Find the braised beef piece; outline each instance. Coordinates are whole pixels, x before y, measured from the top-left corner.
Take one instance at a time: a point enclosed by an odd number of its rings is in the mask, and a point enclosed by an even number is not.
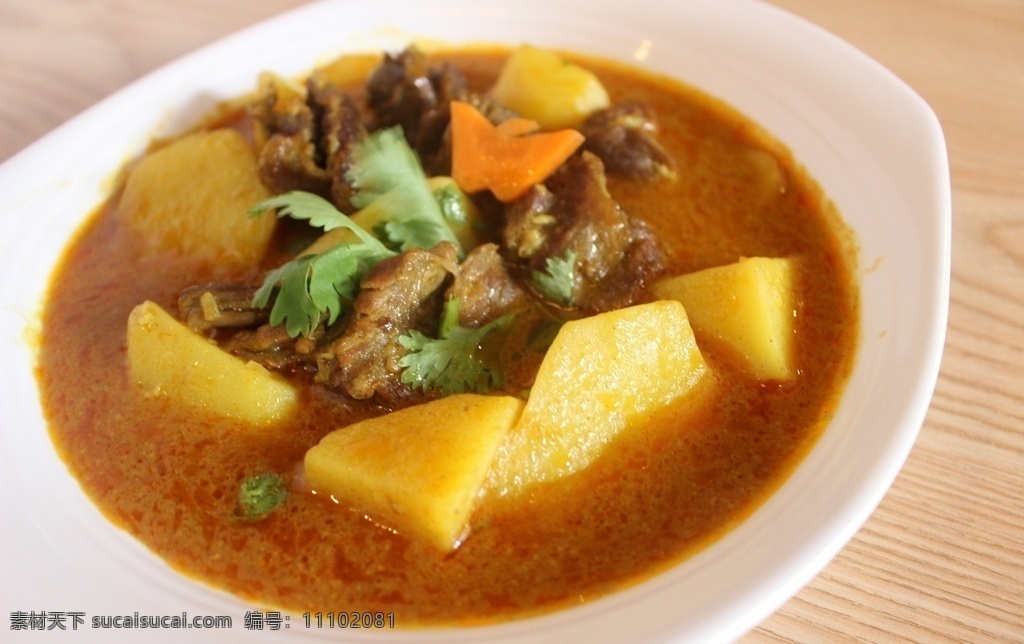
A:
[[[386,53],[384,59],[371,74],[367,82],[367,104],[373,114],[372,129],[396,126],[401,126],[406,137],[415,149],[420,149],[416,143],[420,134],[424,121],[428,121],[443,102],[438,96],[434,85],[427,76],[425,57],[418,51],[410,47],[396,56]]]
[[[321,126],[319,150],[326,160],[326,167],[331,179],[331,200],[343,212],[351,212],[355,210],[349,201],[356,190],[346,176],[353,164],[352,149],[369,135],[363,122],[362,115],[354,99],[320,73],[314,73],[307,82],[307,89],[310,103],[315,113],[319,114]]]
[[[416,78],[422,78],[425,71],[425,59],[415,49],[409,48],[396,55],[385,52],[383,60],[371,73],[366,83],[367,103],[375,117],[374,127],[400,125],[411,131],[418,127],[419,119],[423,111],[436,105],[437,101],[432,86],[428,83],[416,83]]]
[[[188,287],[179,295],[178,302],[180,317],[187,326],[195,331],[216,338],[218,345],[226,351],[248,360],[252,360],[272,370],[315,372],[314,350],[330,340],[331,330],[319,325],[308,337],[289,338],[285,326],[269,324],[271,307],[257,308],[252,306],[253,297],[258,287],[252,286],[211,284]]]
[[[587,313],[606,311],[635,303],[641,296],[645,281],[661,270],[662,254],[653,234],[643,222],[629,216],[607,191],[603,163],[589,151],[570,158],[543,186],[537,186],[509,206],[503,235],[504,243],[514,256],[520,258],[531,271],[545,271],[547,258],[567,258],[571,250],[576,255],[573,306]]]
[[[476,328],[484,325],[504,315],[521,309],[529,303],[529,296],[525,289],[513,278],[499,252],[497,244],[487,243],[474,248],[459,266],[454,281],[445,294],[445,299],[458,298],[460,302],[459,321],[460,326]]]
[[[537,184],[505,208],[505,224],[502,231],[503,246],[508,249],[518,258],[528,260],[537,257],[541,265],[546,255],[541,252],[547,244],[553,230],[559,220],[554,213],[559,199],[543,184]]]
[[[650,179],[661,176],[672,177],[676,174],[674,162],[656,138],[658,129],[654,111],[648,104],[630,99],[599,111],[589,117],[580,128],[585,137],[583,148],[592,152],[601,158],[608,173],[632,179]]]
[[[258,155],[258,171],[262,181],[273,194],[294,190],[313,192],[325,197],[329,197],[331,177],[317,155],[318,126],[316,117],[305,96],[281,80],[267,74],[261,80],[258,98],[249,107],[256,122],[260,124],[268,137]]]
[[[189,328],[198,332],[203,332],[217,328],[253,327],[265,323],[269,317],[269,309],[260,309],[252,307],[252,301],[257,287],[238,285],[211,284],[188,287],[179,295],[178,302],[180,317]]]
[[[470,91],[465,78],[458,68],[446,63],[431,68],[427,66],[425,56],[417,49],[409,47],[396,56],[386,54],[384,60],[373,72],[367,82],[367,103],[374,115],[371,129],[401,125],[406,138],[419,155],[429,175],[450,174],[450,147],[447,142],[450,119],[450,101],[455,100],[472,104],[493,122],[497,123],[516,115],[512,111],[479,94]]]
[[[385,404],[395,405],[412,394],[412,390],[400,382],[400,360],[408,352],[397,339],[414,328],[430,335],[435,333],[442,305],[442,294],[451,274],[457,270],[457,249],[452,243],[444,242],[430,251],[414,248],[377,263],[363,278],[359,294],[353,302],[353,312],[343,334],[318,356],[321,367],[330,366],[330,373],[321,373],[318,377],[355,400],[375,397]]]
[[[258,170],[261,181],[274,195],[296,190],[314,193],[326,198],[330,198],[331,186],[330,175],[327,170],[318,166],[314,160],[313,143],[303,134],[284,135],[276,133],[261,148],[258,160]]]
[[[323,336],[325,330],[323,326],[318,327],[310,337],[302,336],[291,338],[283,325],[264,324],[254,329],[242,329],[219,341],[219,345],[225,350],[239,357],[256,362],[269,369],[315,375],[317,370],[315,349],[326,341]]]
[[[295,190],[311,192],[329,199],[343,212],[351,212],[350,198],[353,190],[345,175],[350,165],[352,147],[368,135],[356,102],[320,73],[315,73],[307,80],[305,96],[283,87],[280,82],[266,82],[261,89],[261,98],[253,103],[253,115],[266,131],[269,137],[259,152],[258,169],[262,181],[274,195]]]

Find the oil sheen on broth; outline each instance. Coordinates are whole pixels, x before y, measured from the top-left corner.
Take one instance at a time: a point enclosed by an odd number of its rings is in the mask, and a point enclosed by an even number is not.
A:
[[[733,262],[743,256],[800,257],[801,265],[795,354],[800,375],[791,383],[760,383],[736,369],[722,347],[702,342],[701,348],[719,382],[712,402],[696,414],[665,408],[638,434],[613,444],[589,469],[556,483],[541,486],[516,500],[486,499],[472,516],[472,536],[450,554],[391,531],[328,499],[297,491],[265,521],[243,521],[236,515],[236,493],[243,479],[262,472],[296,473],[306,451],[332,430],[383,411],[372,404],[348,404],[316,387],[301,389],[301,412],[281,426],[259,431],[141,395],[125,371],[125,322],[131,309],[148,298],[172,310],[183,287],[225,277],[217,268],[170,256],[140,258],[138,243],[117,223],[118,193],[94,213],[67,252],[54,278],[45,314],[38,377],[54,443],[85,491],[104,514],[182,572],[251,601],[295,611],[393,611],[398,626],[489,622],[555,610],[628,586],[682,560],[740,522],[780,484],[817,438],[837,402],[854,357],[858,315],[850,236],[822,194],[779,143],[726,106],[685,86],[604,61],[577,59],[597,73],[614,101],[627,97],[647,101],[658,113],[661,142],[677,162],[679,180],[636,183],[609,178],[609,190],[628,213],[649,223],[667,254],[667,273],[678,274]],[[497,49],[432,54],[460,65],[472,86],[482,91],[492,83],[505,55]],[[269,265],[235,270],[229,277],[238,282],[259,283]],[[245,117],[227,109],[216,122],[244,128]]]

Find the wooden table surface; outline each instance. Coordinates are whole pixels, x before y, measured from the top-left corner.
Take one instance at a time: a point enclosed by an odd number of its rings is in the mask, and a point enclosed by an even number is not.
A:
[[[777,4],[833,32],[891,69],[930,103],[944,127],[950,156],[954,210],[951,302],[947,343],[935,396],[916,446],[893,488],[860,532],[821,574],[744,640],[751,642],[915,641],[1024,642],[1024,209],[1024,0],[773,0]],[[229,32],[302,3],[298,0],[146,0],[0,0],[0,162],[71,116],[157,66]]]

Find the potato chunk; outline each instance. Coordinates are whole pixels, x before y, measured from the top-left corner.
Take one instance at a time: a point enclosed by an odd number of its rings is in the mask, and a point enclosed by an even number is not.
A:
[[[698,349],[683,306],[672,300],[629,307],[564,324],[543,360],[521,418],[499,450],[488,479],[487,489],[501,495],[514,495],[537,483],[555,480],[581,470],[597,458],[613,438],[641,426],[648,415],[690,393],[702,382],[709,371]]]
[[[374,53],[350,54],[344,55],[329,62],[318,70],[326,76],[333,83],[343,88],[363,84],[373,71],[381,64],[382,55]]]
[[[270,196],[258,177],[255,154],[240,134],[233,130],[222,129],[189,135],[153,152],[142,159],[129,175],[119,205],[119,215],[145,242],[149,250],[156,253],[172,251],[205,262],[222,264],[231,267],[245,267],[256,263],[264,254],[276,225],[275,213],[269,212],[254,219],[246,214],[252,206]]]
[[[610,105],[609,95],[600,81],[593,73],[564,59],[555,52],[526,45],[522,45],[513,52],[505,63],[490,93],[493,99],[517,112],[523,117],[537,121],[545,130],[576,127],[594,112]]]
[[[455,549],[466,534],[468,520],[497,448],[522,411],[523,402],[515,397],[458,394],[394,412],[334,431],[305,454],[305,477],[310,486],[319,493],[329,494],[385,525],[417,535],[442,550]]]
[[[760,380],[791,380],[796,375],[792,345],[795,328],[795,306],[794,302],[795,262],[790,258],[751,257],[738,262],[665,279],[652,284],[651,290],[656,297],[679,300],[686,309],[695,330],[724,342],[734,349],[743,367]]]
[[[267,424],[281,419],[293,412],[297,405],[297,393],[288,383],[256,363],[243,360],[226,352],[180,323],[154,302],[146,301],[135,308],[129,316],[127,330],[127,356],[130,375],[152,395],[165,395],[184,405],[197,406],[213,414],[260,424]]]

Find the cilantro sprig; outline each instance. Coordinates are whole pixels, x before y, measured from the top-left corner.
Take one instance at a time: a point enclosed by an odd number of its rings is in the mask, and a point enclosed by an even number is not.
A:
[[[408,144],[400,126],[375,132],[353,149],[353,165],[345,176],[357,189],[351,200],[352,205],[361,209],[371,207],[384,209],[384,230],[389,240],[402,250],[416,247],[430,249],[443,241],[449,241],[458,246],[458,240],[445,221],[441,206],[430,187],[418,157]]]
[[[531,275],[532,282],[539,292],[547,298],[556,303],[567,306],[571,305],[574,301],[575,269],[577,254],[574,250],[568,250],[563,257],[547,257],[545,264],[545,271],[533,271]]]
[[[505,328],[511,323],[513,315],[506,315],[478,328],[463,327],[458,324],[460,304],[459,298],[450,298],[445,303],[437,339],[431,338],[415,330],[399,337],[399,342],[410,352],[398,362],[404,368],[400,378],[403,383],[422,390],[437,389],[446,395],[471,391],[481,393],[504,385],[504,374],[500,368],[490,364],[480,357],[480,345],[487,336],[497,330]]]
[[[354,233],[358,241],[341,243],[321,253],[302,255],[276,269],[268,272],[261,287],[255,292],[252,303],[257,309],[266,307],[274,290],[278,290],[268,321],[275,326],[283,323],[290,337],[311,334],[326,313],[328,324],[333,323],[343,310],[343,303],[354,298],[360,280],[370,267],[381,260],[396,254],[324,199],[314,194],[295,191],[277,196],[257,204],[249,213],[257,215],[270,209],[277,209],[277,217],[287,216],[306,221],[326,231],[344,228]]]
[[[370,245],[379,244],[379,240],[338,210],[332,203],[315,194],[301,191],[292,191],[267,199],[250,209],[250,215],[257,216],[270,209],[277,209],[278,218],[286,216],[299,220],[306,220],[312,226],[328,231],[338,228],[346,228],[355,234],[361,242]]]

